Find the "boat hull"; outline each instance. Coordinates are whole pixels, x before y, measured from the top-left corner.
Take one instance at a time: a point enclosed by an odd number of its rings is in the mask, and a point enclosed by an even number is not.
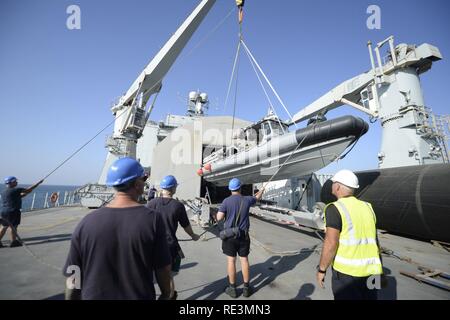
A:
[[[274,175],[276,180],[285,179],[295,176],[303,176],[323,168],[338,158],[351,143],[368,131],[368,124],[359,118],[348,116],[343,117],[319,123],[275,138],[263,145],[236,154],[224,159],[210,164],[211,171],[205,173],[203,178],[208,182],[221,186],[226,186],[231,178],[239,178],[243,184],[257,183],[267,181]]]

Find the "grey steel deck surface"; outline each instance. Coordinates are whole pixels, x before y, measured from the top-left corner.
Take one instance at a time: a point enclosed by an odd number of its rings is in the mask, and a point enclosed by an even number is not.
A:
[[[61,273],[69,247],[71,234],[77,224],[90,210],[82,208],[54,208],[23,215],[19,233],[29,248],[38,258],[32,256],[24,247],[12,248],[6,247],[0,249],[0,299],[63,299],[64,279]],[[319,288],[315,281],[315,267],[318,263],[322,241],[310,230],[281,226],[252,217],[251,224],[252,247],[249,258],[251,266],[251,282],[257,291],[249,299],[267,300],[288,299],[332,299],[330,275],[326,277],[326,289]],[[429,243],[387,234],[380,234],[381,245],[393,251],[399,256],[412,259],[412,264],[391,256],[384,256],[383,260],[389,281],[389,287],[380,291],[380,299],[405,299],[446,300],[450,299],[450,292],[414,280],[399,274],[400,270],[419,273],[414,263],[446,271],[450,271],[450,253]],[[219,231],[215,228],[209,228],[201,241],[182,241],[181,245],[186,256],[182,263],[180,272],[175,278],[176,288],[179,294],[179,299],[231,299],[222,292],[227,283],[226,274],[226,259],[221,250],[221,241],[215,236]],[[178,233],[179,240],[189,238],[180,227]],[[238,283],[242,289],[242,275],[238,264]],[[193,228],[199,234],[205,231],[193,222]],[[9,233],[3,240],[4,245],[9,245]],[[237,299],[247,299],[240,295]]]

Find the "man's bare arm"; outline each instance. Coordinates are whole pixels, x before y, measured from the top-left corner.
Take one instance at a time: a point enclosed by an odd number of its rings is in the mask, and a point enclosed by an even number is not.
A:
[[[191,238],[195,241],[196,241],[200,238],[199,237],[196,233],[193,232],[192,227],[193,226],[189,225],[185,228],[184,227],[185,232],[191,236]]]
[[[29,194],[30,193],[37,187],[44,182],[44,180],[40,180],[40,181],[28,188],[22,192],[21,193],[21,197],[23,197]]]
[[[324,242],[320,261],[319,266],[321,270],[326,271],[331,264],[336,254],[338,248],[339,242],[340,231],[338,229],[330,228],[326,228],[326,234]]]
[[[255,197],[258,201],[261,200],[262,197],[265,190],[265,188],[263,188],[255,194]]]

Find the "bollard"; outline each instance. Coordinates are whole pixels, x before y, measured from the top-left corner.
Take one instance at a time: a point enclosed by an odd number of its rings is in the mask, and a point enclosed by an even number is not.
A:
[[[36,194],[34,191],[33,196],[32,202],[30,210],[31,212],[34,208]]]
[[[45,196],[44,209],[48,207],[48,191]]]

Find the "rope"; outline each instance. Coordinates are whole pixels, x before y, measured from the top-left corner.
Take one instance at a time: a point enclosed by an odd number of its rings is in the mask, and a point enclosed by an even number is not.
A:
[[[264,189],[268,184],[269,184],[276,175],[292,156],[297,150],[300,146],[305,140],[308,137],[309,133],[305,135],[305,136],[291,153],[287,159],[284,162],[271,177],[263,186]]]
[[[263,187],[264,189],[267,185],[267,184],[271,182],[276,175],[281,169],[289,160],[292,156],[298,149],[305,140],[309,135],[309,132],[300,142],[283,163],[271,177],[265,184]],[[199,177],[194,177],[183,180],[177,184],[180,185],[181,185],[186,183],[194,179],[196,179]],[[323,159],[323,156],[322,157]]]
[[[283,125],[282,125],[277,113],[269,96],[262,81],[258,72],[257,71],[253,61],[249,55],[247,51],[245,51],[254,71],[261,86],[263,90],[267,100],[268,100],[269,106],[271,109],[275,114],[282,130],[283,132],[284,134],[285,132]]]
[[[320,253],[319,251],[320,247],[318,248],[319,244],[317,244],[310,248],[303,248],[299,250],[293,251],[284,251],[278,252],[271,249],[267,246],[266,246],[256,239],[255,236],[249,233],[249,237],[250,236],[252,240],[252,244],[254,244],[262,248],[268,252],[272,254],[278,255],[281,256],[289,256],[296,255],[309,252],[316,253]],[[211,228],[215,226],[216,225],[213,225],[209,227],[200,235],[200,237],[204,235],[205,233],[210,231]],[[180,239],[177,241],[192,241],[192,239]],[[316,235],[323,241],[323,237],[321,237],[319,233],[316,231]],[[215,236],[213,239],[216,238]],[[203,240],[206,241],[208,240]]]
[[[320,234],[318,231],[314,231],[314,232],[322,241],[323,243],[324,239]]]
[[[66,218],[61,221],[48,225],[41,226],[37,227],[26,227],[20,228],[23,230],[28,232],[33,231],[35,231],[49,229],[53,228],[57,226],[63,225],[69,222],[76,221],[80,218],[77,217],[72,217],[70,218]]]
[[[238,60],[240,49],[241,43],[239,40],[238,44],[235,57],[231,75],[229,82],[228,87],[227,93],[224,106],[224,112],[225,112],[228,102],[229,96],[231,89],[232,82],[234,78],[235,69],[239,59]]]
[[[240,64],[239,66],[240,59],[239,52],[242,39],[242,20],[240,20],[239,27],[239,38],[238,47],[235,60],[235,63],[237,63],[236,78],[235,88],[234,97],[233,114],[232,121],[232,125],[231,132],[235,131],[234,130],[235,118],[236,110],[237,98],[238,90],[239,70]]]
[[[312,173],[311,175],[307,182],[304,190],[303,191],[297,204],[295,207],[295,210],[298,210],[298,208],[309,185],[312,180],[312,175],[313,177]]]
[[[157,98],[159,95],[159,90],[155,95],[155,96],[151,105],[147,113],[146,120],[145,122],[146,124],[152,111],[156,102]]]
[[[401,261],[403,261],[413,265],[420,266],[421,266],[420,264],[408,257],[403,257],[396,254],[393,250],[382,247],[380,247],[380,254],[382,254],[386,256],[395,258]]]
[[[177,290],[178,292],[178,293],[190,291],[195,290],[193,289],[203,288],[217,282],[217,280],[216,280],[206,283],[196,286],[181,290]]]
[[[239,62],[240,60],[238,56],[238,63],[236,73],[235,90],[234,95],[234,99],[233,112],[232,125],[231,132],[233,132],[234,131],[235,117],[237,100],[238,88],[239,67]]]
[[[280,251],[280,252],[272,250],[272,249],[266,246],[259,241],[253,236],[250,235],[251,239],[252,239],[252,243],[262,248],[268,252],[274,255],[281,256],[292,256],[310,252],[312,253],[316,253],[320,254],[319,248],[318,247],[317,249],[318,245],[314,245],[313,247],[309,248],[303,248],[299,250],[291,251]]]
[[[84,144],[74,152],[59,165],[44,177],[42,180],[44,180],[54,173],[56,171],[71,159],[91,142],[104,131],[113,124],[116,120],[120,118],[125,114],[126,114],[129,108],[134,107],[133,103],[129,106],[126,106],[122,111],[122,113],[111,121],[103,128]],[[145,91],[147,92],[151,90],[157,86],[161,84],[164,77],[161,77],[154,85],[147,90]],[[156,95],[151,106],[151,108],[148,112],[148,116],[150,115],[149,114],[153,108],[156,101],[157,95]],[[137,93],[133,100],[133,102],[134,102],[138,94]],[[140,86],[139,88],[141,88],[142,84],[142,82]]]
[[[7,222],[9,226],[12,230],[13,232],[16,236],[18,240],[22,245],[25,250],[36,260],[42,264],[44,265],[60,272],[62,271],[62,269],[46,262],[38,256],[30,249],[29,248],[21,238],[18,233],[16,228],[13,226],[9,220],[3,217],[2,218],[3,220]]]
[[[267,77],[264,72],[261,68],[242,38],[241,37],[240,41],[243,45],[244,48],[248,53],[251,58],[254,62],[258,69],[261,73],[269,86],[270,87],[280,103],[283,107],[290,118],[291,120],[291,122],[293,122],[293,118],[282,100]],[[295,123],[293,124],[297,127]]]
[[[181,59],[184,59],[188,57],[197,49],[206,42],[206,40],[212,36],[225,22],[231,15],[235,10],[235,7],[233,7],[223,19],[209,32],[190,50],[187,54],[181,57]]]
[[[343,155],[337,158],[336,161],[339,160],[344,159],[348,153],[352,152],[351,151],[355,146],[359,140],[362,135],[362,133],[363,129],[362,129],[360,134],[359,136],[353,143],[349,150]]]
[[[190,241],[194,241],[191,239],[178,239],[179,242],[183,241],[181,242]],[[210,230],[206,229],[204,232],[199,235],[199,239]],[[203,238],[202,241],[204,241]]]
[[[66,163],[85,147],[110,126],[118,119],[122,117],[127,112],[130,107],[134,109],[135,102],[139,94],[140,89],[142,88],[143,82],[143,81],[139,84],[139,88],[136,94],[133,99],[132,103],[128,106],[124,108],[122,113],[111,121],[103,128],[84,144],[74,152],[58,166],[44,177],[42,180],[44,180],[54,173],[56,171]],[[150,88],[145,92],[147,92],[151,90],[160,84],[163,78],[162,76],[161,79],[157,82]],[[151,107],[152,108],[155,101],[156,101],[156,96]],[[150,109],[149,112],[151,111]]]
[[[99,135],[115,122],[117,118],[119,118],[125,114],[126,108],[123,113],[118,117],[114,119],[114,120],[110,122],[102,129],[97,133],[89,140],[74,152],[59,165],[44,177],[42,180],[44,180],[54,173],[56,171],[66,163],[72,158],[85,147],[91,142]]]

